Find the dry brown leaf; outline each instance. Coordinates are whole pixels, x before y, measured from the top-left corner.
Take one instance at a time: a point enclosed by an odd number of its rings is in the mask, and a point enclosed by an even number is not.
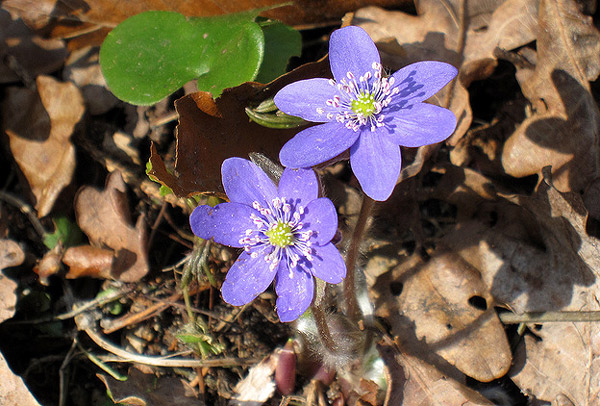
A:
[[[249,120],[245,111],[245,107],[253,107],[272,96],[285,85],[298,80],[314,77],[331,77],[327,59],[314,63],[306,64],[284,75],[267,85],[251,82],[224,91],[221,97],[214,100],[210,93],[200,92],[188,95],[176,101],[176,108],[179,114],[179,124],[177,128],[177,155],[175,165],[176,175],[168,172],[162,160],[153,146],[150,160],[153,167],[151,174],[181,197],[207,192],[224,194],[221,182],[221,164],[227,158],[235,156],[247,159],[250,152],[259,152],[271,159],[277,159],[280,150],[284,143],[297,133],[297,129],[286,130],[266,128]]]
[[[34,267],[33,270],[39,277],[39,282],[43,285],[47,285],[49,277],[59,272],[62,267],[61,263],[61,259],[63,251],[63,248],[61,244],[57,244],[52,250],[46,252],[44,255]]]
[[[211,0],[183,1],[140,0],[124,2],[115,0],[89,1],[25,0],[4,0],[3,7],[23,18],[30,26],[40,29],[50,30],[53,37],[69,38],[86,35],[87,39],[79,38],[76,45],[70,44],[71,49],[85,45],[99,45],[108,31],[127,18],[145,11],[154,10],[175,11],[187,16],[193,17],[219,15],[259,8],[270,7],[284,3],[280,0],[255,0],[217,1]],[[261,13],[266,17],[278,19],[290,25],[307,24],[323,22],[336,22],[347,12],[369,5],[376,5],[384,7],[397,7],[410,4],[409,0],[297,0],[294,5],[279,8]]]
[[[585,231],[587,216],[581,197],[577,194],[563,194],[544,182],[533,197],[509,197],[514,202],[501,201],[482,206],[477,216],[480,220],[473,220],[462,223],[455,230],[444,237],[443,241],[464,259],[481,272],[483,279],[496,300],[507,305],[516,312],[562,310],[578,310],[581,303],[576,298],[586,294],[599,276],[600,262],[600,242],[595,238],[587,235]],[[496,218],[488,223],[482,220]],[[469,201],[469,194],[462,198]]]
[[[98,378],[105,384],[108,391],[112,394],[112,398],[116,403],[129,405],[142,406],[203,406],[204,402],[198,399],[192,387],[182,379],[174,377],[166,376],[158,377],[154,374],[146,374],[135,368],[130,368],[127,381],[123,382],[102,374],[97,374]]]
[[[541,183],[533,196],[504,196],[506,200],[480,200],[480,207],[471,220],[461,223],[455,230],[444,237],[442,241],[478,270],[497,301],[504,303],[516,313],[552,311],[600,311],[600,240],[586,233],[587,212],[579,193],[561,193],[546,181]],[[510,375],[524,393],[531,394],[541,401],[549,402],[568,399],[577,405],[594,405],[599,403],[600,383],[600,329],[597,323],[562,323],[545,323],[540,329],[531,327],[540,340],[527,336],[520,345]],[[457,187],[464,191],[461,195],[453,195],[464,201],[470,201],[477,193],[465,191],[461,181],[457,178]]]
[[[600,115],[595,101],[590,91],[589,81],[596,80],[600,71],[600,33],[593,24],[592,18],[582,15],[575,0],[542,0],[540,4],[539,33],[535,69],[520,68],[516,73],[524,95],[530,100],[535,113],[525,120],[505,143],[501,161],[507,174],[517,177],[521,177],[540,173],[543,166],[552,166],[554,184],[562,191],[581,191],[598,173],[598,134],[600,130]]]
[[[0,405],[39,406],[39,404],[31,394],[24,383],[21,378],[16,375],[12,372],[2,354],[0,354]],[[0,272],[0,323],[14,316],[17,299],[16,289],[18,284]],[[0,239],[0,270],[9,267],[18,265],[24,261],[24,254],[18,244],[10,240],[4,239]]]
[[[384,406],[392,406],[403,405],[410,406],[414,405],[425,406],[489,406],[493,404],[478,393],[466,387],[418,357],[411,355],[392,343],[378,344],[378,349],[388,371],[388,387]]]
[[[30,29],[19,19],[12,19],[7,11],[0,9],[0,54],[2,58],[0,62],[0,83],[6,83],[20,80],[22,75],[33,78],[41,74],[48,74],[57,70],[62,66],[67,56],[67,50],[62,40],[54,39],[45,39],[32,33]]]
[[[502,0],[462,2],[458,0],[443,1],[433,0],[424,0],[417,3],[418,17],[401,12],[387,11],[374,7],[365,8],[356,12],[352,23],[365,29],[379,46],[385,64],[397,69],[409,63],[424,60],[435,60],[444,61],[460,68],[458,82],[453,86],[448,86],[433,98],[437,103],[452,110],[458,118],[458,127],[448,143],[454,145],[465,133],[471,124],[472,114],[469,104],[469,97],[466,88],[473,80],[482,79],[490,75],[497,62],[493,52],[497,48],[510,50],[526,44],[535,38],[537,0]],[[461,4],[467,4],[464,13],[469,26],[465,28],[464,38],[460,26]]]
[[[108,175],[105,189],[101,191],[91,187],[84,187],[78,193],[75,200],[75,210],[78,225],[88,237],[93,246],[103,248],[107,247],[113,250],[113,258],[110,270],[110,276],[124,282],[138,281],[147,273],[149,268],[146,247],[146,235],[144,214],[138,217],[135,227],[131,225],[131,219],[126,194],[126,186],[119,172],[114,172]],[[95,249],[78,247],[70,250],[69,263],[74,269],[69,272],[73,277],[79,276],[79,271],[89,276],[95,270],[102,273],[94,277],[106,277],[105,263],[108,253]]]
[[[19,244],[11,240],[7,239],[0,239],[0,271],[6,268],[20,265],[25,260],[25,255]]]
[[[278,355],[274,354],[266,357],[258,364],[249,369],[247,376],[236,384],[234,397],[230,406],[258,406],[262,405],[274,394],[276,387],[273,377],[278,360]]]
[[[565,397],[576,405],[600,405],[600,329],[597,322],[582,322],[576,323],[566,322],[564,323],[546,323],[540,330],[534,332],[541,340],[527,335],[515,353],[515,364],[510,372],[512,378],[525,394],[533,394],[537,399],[549,402],[561,397]],[[596,303],[586,308],[586,310],[600,310]],[[599,296],[594,295],[597,301]]]
[[[0,354],[0,404],[7,406],[41,406],[29,391],[27,387],[19,376],[15,375],[11,370],[2,354]]]
[[[75,166],[75,150],[70,138],[76,125],[80,120],[84,112],[83,99],[77,87],[71,83],[61,83],[48,76],[39,76],[36,81],[39,95],[27,89],[19,88],[9,88],[6,102],[2,108],[4,129],[9,137],[12,154],[26,178],[37,201],[35,207],[40,218],[48,214],[62,189],[71,182]]]
[[[69,267],[69,271],[66,275],[66,278],[71,279],[87,276],[107,279],[111,278],[111,274],[114,258],[114,253],[112,250],[90,246],[69,247],[61,260]]]
[[[393,270],[380,276],[371,290],[375,303],[377,315],[386,319],[391,325],[393,334],[403,340],[411,354],[426,355],[425,360],[435,363],[438,368],[454,366],[464,373],[480,381],[488,382],[504,375],[510,366],[511,358],[510,349],[502,326],[493,308],[494,301],[476,270],[458,256],[451,253],[437,252],[426,264],[417,256],[411,257]],[[438,358],[443,357],[447,364]]]

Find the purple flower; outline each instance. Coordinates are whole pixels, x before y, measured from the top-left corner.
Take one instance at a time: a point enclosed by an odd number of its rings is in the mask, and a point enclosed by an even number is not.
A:
[[[292,83],[277,93],[273,101],[281,111],[307,120],[326,124],[306,128],[285,144],[280,153],[280,161],[285,167],[306,168],[325,162],[350,149],[350,163],[353,171],[366,194],[376,200],[385,201],[391,194],[400,175],[401,163],[400,146],[417,147],[443,141],[451,135],[456,126],[456,118],[450,110],[422,102],[437,92],[456,76],[457,69],[446,63],[431,61],[418,62],[402,68],[389,77],[384,77],[377,48],[369,36],[362,28],[351,26],[335,31],[331,36],[329,57],[334,80],[317,78]]]
[[[230,269],[221,288],[223,299],[229,304],[240,306],[250,302],[267,289],[274,279],[277,298],[277,312],[281,321],[287,322],[297,319],[311,304],[314,292],[313,276],[335,285],[342,281],[346,273],[346,268],[340,253],[331,241],[337,230],[337,214],[333,204],[328,198],[318,198],[319,185],[315,174],[311,169],[285,169],[277,186],[255,163],[239,158],[231,158],[224,161],[222,167],[222,181],[230,202],[212,206],[198,206],[189,217],[193,233],[203,239],[213,239],[217,243],[245,249]]]

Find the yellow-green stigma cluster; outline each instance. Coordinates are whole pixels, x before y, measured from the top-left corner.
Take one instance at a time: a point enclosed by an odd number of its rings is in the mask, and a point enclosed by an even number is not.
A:
[[[375,103],[375,99],[373,95],[365,92],[362,92],[356,99],[351,101],[351,108],[353,112],[366,118],[374,114],[376,110]]]
[[[286,222],[278,221],[276,225],[275,225],[265,232],[265,235],[269,238],[269,242],[273,245],[282,248],[284,248],[292,244],[294,237],[292,231],[292,227]]]

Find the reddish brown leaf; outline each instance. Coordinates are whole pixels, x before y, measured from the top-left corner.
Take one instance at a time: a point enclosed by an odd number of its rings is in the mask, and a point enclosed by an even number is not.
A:
[[[75,200],[75,208],[78,225],[87,236],[92,244],[97,247],[107,247],[113,250],[112,255],[113,259],[110,268],[110,277],[126,282],[136,281],[143,277],[148,271],[148,262],[146,248],[146,234],[143,214],[138,217],[135,227],[131,225],[131,221],[126,194],[126,188],[123,180],[119,172],[113,172],[108,177],[105,189],[101,191],[91,187],[84,187],[78,193]],[[106,270],[104,265],[107,261],[107,253],[87,248],[78,247],[70,250],[70,266],[75,266],[75,270],[69,271],[74,278],[80,272],[102,272],[96,277],[106,277]],[[88,264],[89,270],[85,271]]]
[[[77,87],[71,83],[61,83],[50,77],[40,76],[36,80],[39,95],[23,88],[10,88],[6,102],[3,106],[4,128],[9,137],[11,152],[26,178],[37,201],[35,206],[41,218],[48,214],[62,189],[71,182],[75,166],[75,150],[70,140],[74,128],[81,118],[84,112],[83,99]]]
[[[152,174],[181,197],[207,192],[223,194],[220,171],[222,162],[227,158],[235,156],[247,159],[250,152],[259,152],[277,161],[279,152],[284,143],[297,133],[298,129],[288,130],[269,129],[250,121],[244,109],[255,105],[272,96],[285,85],[295,81],[312,77],[330,77],[328,59],[319,62],[307,64],[285,75],[268,85],[253,83],[246,83],[234,88],[226,89],[218,99],[213,100],[210,93],[200,92],[188,95],[176,101],[176,107],[180,117],[177,129],[177,156],[175,166],[175,174],[170,174],[154,148],[152,152],[151,161],[153,167]]]
[[[69,267],[69,271],[65,277],[72,279],[86,276],[91,277],[107,279],[111,278],[111,270],[113,265],[114,253],[112,250],[89,246],[85,246],[71,247],[67,249],[62,259],[65,264]]]
[[[51,30],[53,37],[68,38],[85,35],[86,39],[80,39],[75,47],[92,44],[100,44],[106,34],[119,23],[127,18],[145,11],[154,10],[174,11],[190,17],[208,16],[226,14],[259,8],[270,7],[284,3],[280,0],[248,0],[216,2],[212,0],[182,1],[167,2],[159,0],[144,0],[123,2],[115,0],[89,1],[23,0],[4,0],[3,7],[20,16],[31,26],[40,29]],[[410,0],[307,0],[301,1],[297,0],[294,5],[267,11],[262,14],[267,17],[278,19],[291,25],[338,21],[348,12],[369,5],[376,5],[384,7],[397,7],[410,4]]]

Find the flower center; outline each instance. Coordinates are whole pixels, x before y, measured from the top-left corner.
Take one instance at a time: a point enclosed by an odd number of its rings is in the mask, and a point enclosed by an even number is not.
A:
[[[269,242],[273,245],[282,248],[284,248],[292,244],[294,236],[292,231],[292,227],[286,222],[279,221],[264,233],[269,238]]]
[[[342,78],[337,82],[331,78],[329,84],[337,88],[339,92],[325,102],[326,106],[318,106],[316,110],[318,114],[325,115],[328,120],[336,120],[354,131],[360,131],[364,126],[373,131],[386,125],[382,111],[392,102],[392,98],[398,94],[401,89],[394,87],[395,77],[383,77],[381,64],[374,62],[371,71],[366,72],[357,78],[352,72],[347,72],[346,77]]]
[[[362,92],[356,99],[352,100],[351,104],[351,108],[353,112],[366,118],[370,117],[376,111],[375,100],[374,95],[364,92]]]

